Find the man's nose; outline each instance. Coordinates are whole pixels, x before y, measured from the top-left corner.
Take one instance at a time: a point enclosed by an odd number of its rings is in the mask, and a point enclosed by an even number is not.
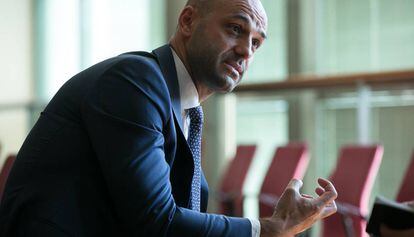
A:
[[[237,54],[241,56],[243,58],[247,60],[248,59],[253,56],[252,44],[252,40],[250,39],[243,39],[245,40],[240,40],[237,45],[235,50]]]

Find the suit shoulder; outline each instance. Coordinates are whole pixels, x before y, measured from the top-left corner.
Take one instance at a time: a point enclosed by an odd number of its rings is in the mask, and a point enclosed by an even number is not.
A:
[[[130,53],[125,53],[120,55],[116,57],[115,58],[117,62],[116,65],[119,65],[132,66],[137,69],[144,70],[146,69],[155,71],[161,73],[160,67],[159,66],[157,60],[152,54],[144,52],[128,52]]]
[[[112,59],[114,62],[100,77],[97,81],[97,87],[94,88],[101,91],[104,89],[111,93],[121,93],[124,98],[127,92],[135,91],[139,94],[143,95],[164,113],[169,114],[169,109],[171,106],[171,99],[168,87],[160,68],[156,60],[151,58],[140,55],[127,54],[123,54]],[[125,89],[119,90],[114,90],[115,87]]]
[[[161,70],[159,66],[157,61],[153,58],[148,57],[140,55],[129,54],[123,54],[117,57],[118,61],[112,68],[108,70],[106,74],[115,76],[117,78],[126,80],[142,90],[147,92],[151,94],[160,94],[157,96],[163,97],[169,94],[167,85]]]

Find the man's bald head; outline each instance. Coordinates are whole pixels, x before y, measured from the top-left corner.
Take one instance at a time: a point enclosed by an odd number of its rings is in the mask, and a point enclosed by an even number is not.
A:
[[[205,15],[209,13],[213,8],[217,1],[218,0],[188,0],[186,4],[186,6],[192,6],[198,10],[202,14],[200,15]]]
[[[171,39],[170,43],[177,54],[183,62],[192,79],[196,87],[201,102],[214,92],[227,92],[231,91],[240,83],[243,76],[253,58],[253,55],[264,41],[266,37],[267,19],[266,14],[260,0],[187,0],[187,4],[181,12],[178,21],[177,31]]]

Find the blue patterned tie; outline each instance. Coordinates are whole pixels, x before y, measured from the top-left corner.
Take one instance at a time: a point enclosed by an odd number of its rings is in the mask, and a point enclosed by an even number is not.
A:
[[[203,112],[201,106],[196,106],[198,107],[191,108],[187,110],[190,118],[189,134],[188,143],[191,151],[193,155],[194,163],[194,171],[192,183],[191,188],[191,192],[190,201],[191,209],[196,211],[200,211],[200,199],[201,193],[200,195],[201,187],[201,139],[203,120]]]

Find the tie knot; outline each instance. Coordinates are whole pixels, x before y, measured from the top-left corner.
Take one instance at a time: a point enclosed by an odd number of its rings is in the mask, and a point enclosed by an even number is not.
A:
[[[190,122],[193,124],[202,124],[203,122],[203,111],[201,106],[196,106],[198,107],[194,107],[187,110],[190,118]]]

